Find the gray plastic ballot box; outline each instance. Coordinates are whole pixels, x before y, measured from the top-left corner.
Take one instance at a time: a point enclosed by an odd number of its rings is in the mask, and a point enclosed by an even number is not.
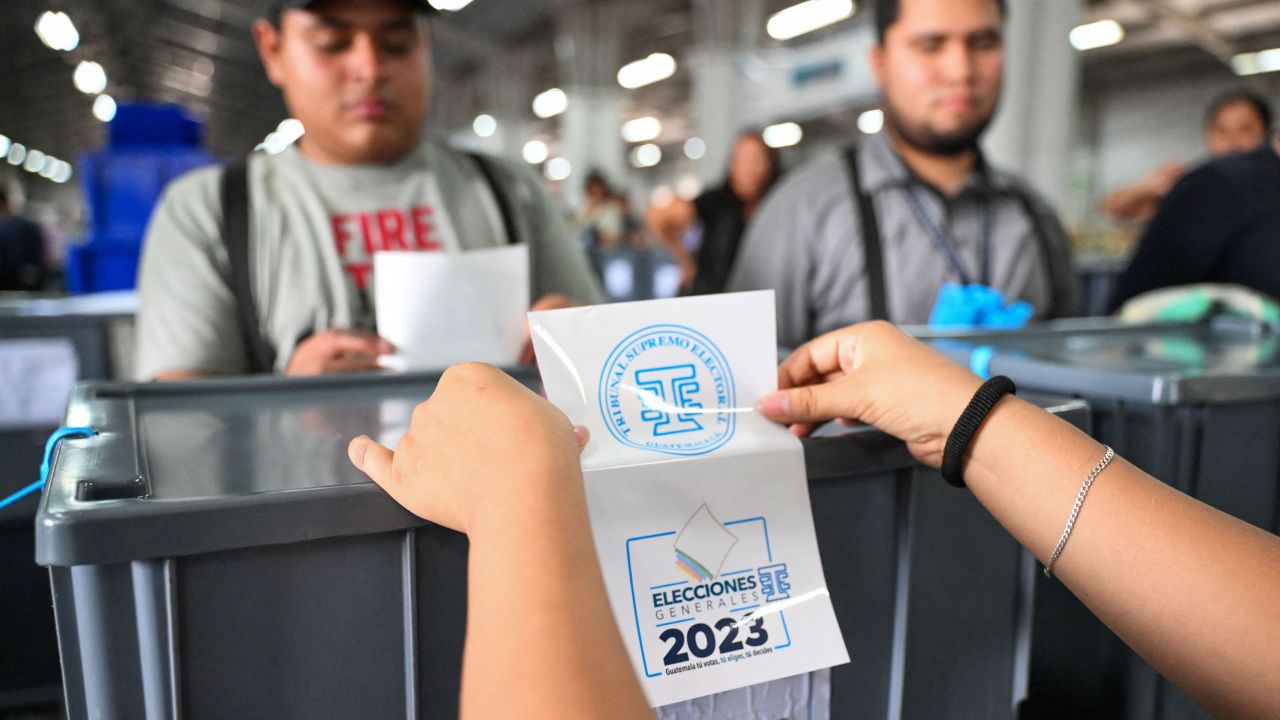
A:
[[[1236,517],[1273,532],[1280,529],[1280,333],[1259,325],[1230,320],[1199,324],[1123,325],[1111,319],[1057,321],[1014,333],[917,334],[967,366],[977,352],[990,358],[990,373],[1010,376],[1020,388],[1083,398],[1091,409],[1094,435],[1137,466],[1174,487]],[[1030,708],[1042,710],[1050,717],[1166,719],[1209,716],[1124,646],[1055,580],[1039,584]]]
[[[97,428],[98,436],[61,442],[37,521],[37,561],[50,569],[70,718],[191,719],[207,718],[456,718],[466,611],[466,537],[411,516],[348,464],[347,439],[363,432],[393,444],[408,425],[413,405],[431,392],[436,376],[404,375],[310,380],[250,379],[158,385],[91,385],[78,387],[67,422]],[[831,595],[853,662],[831,670],[830,718],[1010,718],[1026,680],[1032,566],[1019,546],[964,492],[956,491],[912,461],[902,444],[871,431],[806,441],[805,449],[819,542]],[[1054,409],[1078,424],[1087,421],[1087,408],[1077,400]],[[536,664],[537,648],[512,648]]]

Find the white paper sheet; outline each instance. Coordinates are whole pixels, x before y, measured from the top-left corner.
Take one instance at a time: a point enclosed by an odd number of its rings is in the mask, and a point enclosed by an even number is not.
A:
[[[396,347],[396,353],[378,359],[384,367],[399,370],[440,369],[459,362],[478,361],[507,367],[518,362],[525,335],[525,313],[529,305],[529,262],[527,245],[512,246],[455,253],[437,253],[389,251],[374,254],[374,293],[378,333]]]
[[[57,426],[62,425],[69,396],[77,379],[78,365],[74,346],[70,340],[63,338],[0,340],[0,397],[0,427]]]
[[[849,660],[826,589],[816,543],[800,442],[753,411],[759,396],[777,388],[773,292],[757,292],[530,313],[530,324],[548,398],[593,435],[582,458],[592,526],[613,610],[651,704],[660,706],[838,665]]]

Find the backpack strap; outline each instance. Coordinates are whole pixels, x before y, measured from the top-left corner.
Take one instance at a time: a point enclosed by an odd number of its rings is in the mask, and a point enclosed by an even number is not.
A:
[[[864,252],[864,262],[867,277],[869,297],[870,319],[888,320],[886,287],[882,243],[877,217],[872,197],[864,190],[858,160],[858,145],[846,149],[845,159],[851,185],[859,210],[860,234]]]
[[[503,190],[497,180],[497,174],[496,161],[488,156],[474,152],[464,153],[473,160],[488,185],[492,196],[498,208],[507,244],[515,245],[520,242],[516,226],[514,209],[511,198]]]
[[[249,373],[271,373],[274,368],[275,352],[262,335],[250,277],[249,233],[250,223],[250,199],[248,183],[248,158],[240,158],[228,166],[224,172],[221,184],[221,197],[223,214],[222,233],[230,264],[230,285],[236,304],[241,333],[247,353]]]

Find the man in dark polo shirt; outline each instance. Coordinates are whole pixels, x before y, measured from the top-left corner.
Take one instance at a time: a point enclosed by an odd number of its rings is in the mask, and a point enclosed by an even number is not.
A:
[[[1182,178],[1163,200],[1140,241],[1132,261],[1119,278],[1109,307],[1114,311],[1134,296],[1159,288],[1200,283],[1238,284],[1280,299],[1280,156],[1273,144],[1265,144],[1254,151],[1214,159]]]

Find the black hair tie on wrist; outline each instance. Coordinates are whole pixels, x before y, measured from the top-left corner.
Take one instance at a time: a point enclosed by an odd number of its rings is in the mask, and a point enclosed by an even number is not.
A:
[[[946,441],[941,468],[942,477],[951,485],[958,488],[966,487],[962,474],[961,464],[965,453],[975,434],[993,407],[1007,394],[1016,394],[1016,385],[1007,377],[1002,375],[993,377],[981,385],[955,424]]]

